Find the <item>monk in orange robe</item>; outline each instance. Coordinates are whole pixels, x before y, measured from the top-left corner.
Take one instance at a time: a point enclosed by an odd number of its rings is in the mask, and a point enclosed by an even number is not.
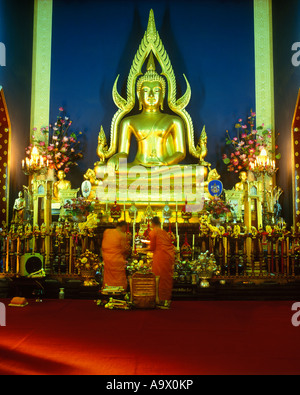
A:
[[[126,259],[125,259],[129,252],[129,248],[126,236],[126,227],[127,225],[125,221],[120,221],[117,225],[115,229],[107,229],[104,231],[102,243],[102,255],[104,263],[104,270],[103,287],[108,286],[112,286],[123,287],[124,290],[126,290],[128,286],[125,267]]]
[[[161,229],[161,225],[160,221],[158,217],[154,217],[152,220],[152,229],[149,235],[150,241],[150,249],[153,253],[153,258],[152,271],[156,276],[160,276],[159,287],[159,298],[162,305],[166,300],[169,305],[171,300],[172,295],[173,283],[173,277],[175,258],[175,250],[169,235],[165,230]]]

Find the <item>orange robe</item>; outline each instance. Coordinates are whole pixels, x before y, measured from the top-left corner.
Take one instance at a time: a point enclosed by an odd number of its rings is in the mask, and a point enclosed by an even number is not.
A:
[[[159,287],[159,299],[162,301],[167,300],[171,300],[172,295],[173,281],[173,274],[174,268],[175,254],[174,247],[168,234],[165,230],[158,228],[153,229],[149,234],[150,240],[150,249],[153,253],[153,258],[152,271],[156,276],[160,276]]]
[[[126,235],[116,229],[106,229],[103,235],[102,248],[102,255],[104,263],[104,271],[103,286],[122,286],[126,290],[128,285],[127,280],[125,266],[126,262],[125,257],[128,250]]]

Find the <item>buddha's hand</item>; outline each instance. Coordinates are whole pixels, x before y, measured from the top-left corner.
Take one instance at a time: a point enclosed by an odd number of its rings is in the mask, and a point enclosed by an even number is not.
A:
[[[147,161],[147,163],[148,165],[159,166],[167,165],[167,162],[163,161],[162,161],[157,157],[150,157]]]
[[[123,153],[119,153],[114,155],[108,160],[107,164],[109,167],[113,167],[115,170],[119,170],[120,164],[120,159],[127,160],[127,154]]]

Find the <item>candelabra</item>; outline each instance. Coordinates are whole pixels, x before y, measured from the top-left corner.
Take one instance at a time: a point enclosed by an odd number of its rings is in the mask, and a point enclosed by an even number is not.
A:
[[[48,168],[48,159],[46,163],[43,157],[43,156],[39,154],[38,148],[34,145],[31,151],[30,158],[26,157],[25,160],[22,160],[22,168],[23,172],[27,175],[32,175],[43,174],[47,172]]]
[[[269,219],[267,203],[266,194],[266,183],[265,185],[266,176],[273,177],[278,169],[276,167],[274,160],[270,159],[265,148],[263,148],[260,154],[256,159],[254,163],[250,163],[250,170],[254,172],[257,177],[261,176],[262,178],[263,206],[262,204],[263,210],[263,226],[269,225]]]

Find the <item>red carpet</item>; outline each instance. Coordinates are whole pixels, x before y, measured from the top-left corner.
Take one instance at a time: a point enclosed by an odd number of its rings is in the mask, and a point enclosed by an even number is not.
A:
[[[292,302],[212,301],[174,301],[171,310],[108,310],[97,306],[92,300],[46,300],[41,303],[30,302],[25,308],[8,307],[9,300],[2,300],[6,305],[6,327],[0,327],[0,374],[48,374],[155,375],[260,374],[300,374],[300,327],[294,327],[291,322],[292,312]]]

